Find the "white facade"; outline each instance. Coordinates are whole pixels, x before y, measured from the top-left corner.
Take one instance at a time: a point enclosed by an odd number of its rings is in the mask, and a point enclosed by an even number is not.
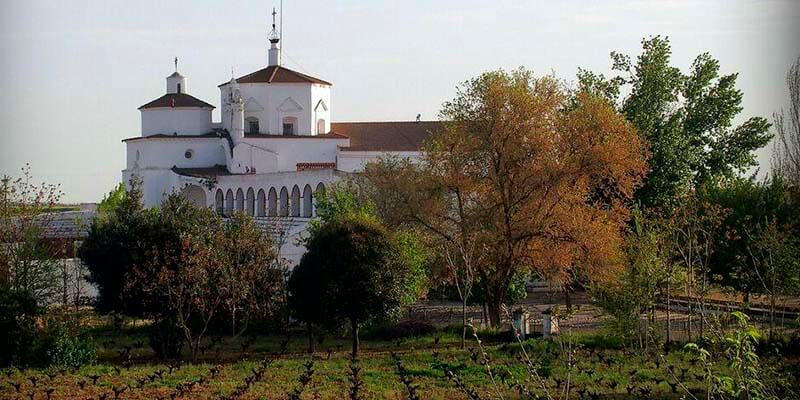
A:
[[[212,109],[208,108],[179,108],[179,109],[164,107],[166,108],[152,108],[141,111],[141,129],[143,137],[157,134],[174,135],[198,135],[210,132],[212,128]]]
[[[299,246],[298,239],[310,218],[315,217],[314,202],[315,194],[348,173],[360,171],[368,163],[385,154],[396,154],[402,157],[418,158],[419,151],[348,151],[352,137],[331,133],[331,84],[281,67],[278,38],[270,37],[269,64],[265,69],[219,86],[221,121],[215,124],[211,119],[212,106],[188,94],[185,77],[176,72],[167,78],[167,94],[141,107],[142,128],[141,136],[125,140],[127,161],[122,179],[127,183],[135,176],[142,180],[143,202],[148,207],[158,207],[166,195],[174,192],[181,193],[199,206],[210,207],[226,215],[238,211],[254,215],[261,224],[267,221],[282,221],[288,235],[281,250],[283,256],[294,263],[298,262],[303,251]]]

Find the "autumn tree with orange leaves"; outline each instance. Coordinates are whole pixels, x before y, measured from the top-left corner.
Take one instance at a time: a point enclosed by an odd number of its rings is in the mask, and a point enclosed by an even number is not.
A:
[[[445,128],[432,134],[420,162],[388,158],[367,167],[365,175],[373,188],[373,197],[381,215],[389,225],[411,225],[423,229],[434,242],[458,253],[453,259],[470,263],[486,286],[489,320],[494,327],[499,324],[508,287],[515,273],[530,270],[568,286],[578,278],[593,280],[610,278],[621,263],[620,249],[634,190],[639,186],[646,169],[646,146],[632,127],[607,101],[585,92],[571,93],[554,77],[535,78],[527,69],[488,72],[461,85],[454,100],[444,103],[441,113]]]

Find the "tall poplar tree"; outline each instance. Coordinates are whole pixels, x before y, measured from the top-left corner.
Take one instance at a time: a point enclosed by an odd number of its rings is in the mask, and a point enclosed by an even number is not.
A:
[[[603,96],[620,110],[648,143],[651,156],[649,172],[643,186],[637,191],[636,198],[646,207],[668,207],[674,205],[679,195],[689,189],[719,178],[729,178],[757,164],[754,151],[766,145],[771,138],[769,121],[761,117],[752,117],[737,125],[733,120],[744,110],[741,104],[743,93],[736,87],[737,73],[720,74],[720,62],[706,52],[696,57],[689,71],[685,73],[671,64],[672,50],[668,37],[655,36],[642,41],[643,50],[634,63],[628,55],[612,52],[612,69],[619,75],[610,78],[581,69],[578,75],[579,88]]]

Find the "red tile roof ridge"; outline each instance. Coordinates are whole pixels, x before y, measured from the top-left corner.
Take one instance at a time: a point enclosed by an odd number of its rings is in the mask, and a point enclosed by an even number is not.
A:
[[[185,93],[168,93],[139,107],[138,110],[154,108],[209,108],[214,109],[214,106],[195,97]]]

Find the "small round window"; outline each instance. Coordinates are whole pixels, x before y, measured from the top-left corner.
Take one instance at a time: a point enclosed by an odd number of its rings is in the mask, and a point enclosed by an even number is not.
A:
[[[186,159],[191,159],[193,156],[193,152],[190,148],[189,150],[186,150],[184,155]]]

